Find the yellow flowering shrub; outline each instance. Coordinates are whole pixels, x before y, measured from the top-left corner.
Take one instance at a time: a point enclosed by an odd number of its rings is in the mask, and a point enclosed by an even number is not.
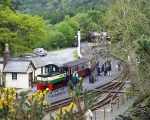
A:
[[[40,90],[34,93],[30,96],[28,97],[29,101],[39,103],[37,104],[43,105],[47,105],[47,102],[45,101],[45,97],[47,94],[49,90],[47,89],[46,89],[43,91]]]
[[[77,105],[73,102],[70,103],[70,104],[66,106],[61,108],[57,111],[56,112],[56,116],[55,120],[63,120],[63,118],[67,116],[69,112],[70,113],[73,115],[75,110],[77,110]]]
[[[32,93],[25,92],[21,93],[18,96],[16,90],[13,88],[0,88],[0,117],[1,115],[3,119],[8,119],[15,120],[16,118],[19,119],[25,118],[27,119],[31,119],[37,117],[37,118],[41,117],[41,118],[43,117],[43,113],[42,112],[43,109],[47,104],[46,100],[45,102],[45,97],[48,91],[48,89],[47,89],[43,91],[38,91],[32,94]],[[29,112],[29,111],[33,111],[34,112]],[[22,116],[19,115],[22,114]],[[38,114],[39,116],[36,115]]]
[[[15,102],[16,98],[16,90],[13,88],[0,88],[0,110],[1,110],[7,107],[7,109],[12,110],[13,110],[13,106]]]

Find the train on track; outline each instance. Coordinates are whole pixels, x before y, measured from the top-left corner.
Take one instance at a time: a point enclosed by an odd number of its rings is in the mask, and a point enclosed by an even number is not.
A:
[[[38,90],[43,90],[47,88],[51,91],[55,90],[62,87],[67,86],[69,81],[71,80],[73,84],[76,84],[81,77],[83,78],[87,76],[89,76],[96,66],[96,61],[95,64],[89,65],[89,60],[85,58],[83,58],[67,63],[60,67],[53,66],[55,70],[56,71],[48,74],[42,75],[38,75],[37,80],[39,81],[36,84],[37,91]]]

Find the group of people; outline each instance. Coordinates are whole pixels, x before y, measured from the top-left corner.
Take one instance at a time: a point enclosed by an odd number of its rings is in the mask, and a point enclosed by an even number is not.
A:
[[[99,76],[103,76],[101,75],[108,76],[106,75],[110,76],[111,75],[112,67],[111,62],[112,61],[108,60],[107,61],[100,65],[98,62],[97,67],[97,75]]]

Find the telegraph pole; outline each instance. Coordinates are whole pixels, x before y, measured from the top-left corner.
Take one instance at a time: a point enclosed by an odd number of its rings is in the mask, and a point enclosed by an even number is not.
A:
[[[81,52],[81,37],[80,28],[77,33],[78,39],[78,43],[77,52],[79,57],[81,58],[82,57]]]

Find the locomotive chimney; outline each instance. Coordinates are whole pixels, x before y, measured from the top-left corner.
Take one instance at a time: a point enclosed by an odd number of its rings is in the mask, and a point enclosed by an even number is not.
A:
[[[81,48],[80,44],[81,42],[81,38],[80,29],[79,29],[77,34],[78,38],[78,45],[77,49],[78,55],[80,58],[82,57],[81,52]]]
[[[9,60],[10,59],[10,55],[9,46],[6,42],[5,47],[3,60],[3,67],[5,67],[5,66]]]

